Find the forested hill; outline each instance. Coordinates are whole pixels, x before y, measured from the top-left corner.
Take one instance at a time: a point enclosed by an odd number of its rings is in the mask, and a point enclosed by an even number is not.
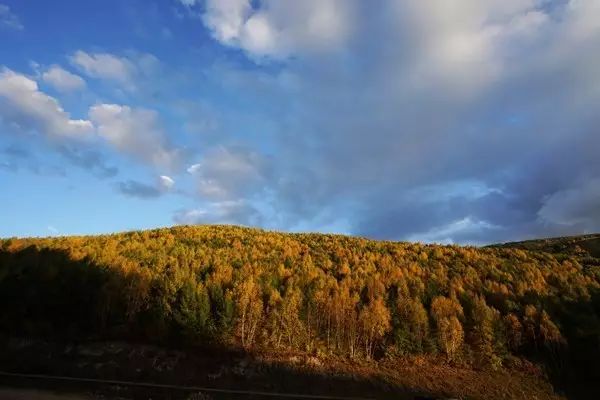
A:
[[[8,239],[0,241],[0,329],[4,334],[72,338],[120,338],[153,342],[224,343],[246,347],[290,350],[361,359],[377,359],[415,354],[442,358],[450,362],[500,369],[520,357],[541,362],[566,374],[574,370],[563,366],[576,364],[588,380],[599,379],[600,269],[592,263],[583,264],[577,254],[538,252],[508,246],[483,248],[382,242],[337,235],[309,234],[287,234],[230,226],[182,226],[171,228],[106,235],[31,239]]]
[[[584,235],[552,238],[531,240],[518,242],[512,242],[496,245],[494,247],[503,247],[518,248],[535,251],[542,251],[557,254],[565,254],[581,258],[600,259],[600,234],[590,234]]]

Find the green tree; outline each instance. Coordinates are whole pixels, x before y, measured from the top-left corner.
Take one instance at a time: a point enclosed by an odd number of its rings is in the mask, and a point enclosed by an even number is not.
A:
[[[194,340],[207,337],[212,331],[213,326],[212,324],[210,300],[206,288],[200,283],[196,283],[191,279],[186,281],[179,291],[177,298],[177,303],[174,309],[174,318],[181,328],[185,336],[190,340]]]
[[[421,353],[424,349],[424,344],[429,334],[429,320],[427,311],[418,298],[412,299],[408,297],[400,297],[397,302],[397,313],[395,333],[395,339],[397,348],[401,354],[412,353]]]

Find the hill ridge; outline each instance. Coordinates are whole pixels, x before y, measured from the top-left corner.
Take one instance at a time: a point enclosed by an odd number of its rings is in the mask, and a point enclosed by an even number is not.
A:
[[[196,345],[203,343],[238,346],[249,351],[262,350],[304,352],[326,358],[341,357],[350,360],[387,360],[395,358],[419,357],[478,368],[509,369],[526,362],[542,363],[550,374],[559,374],[562,385],[585,377],[590,382],[599,382],[597,363],[600,355],[594,344],[600,330],[600,273],[594,258],[577,252],[556,254],[511,246],[469,247],[374,240],[353,236],[312,233],[282,233],[247,227],[206,225],[173,227],[96,236],[8,239],[0,240],[0,331],[14,335],[72,338],[117,338],[152,343]],[[555,371],[557,360],[572,367]]]

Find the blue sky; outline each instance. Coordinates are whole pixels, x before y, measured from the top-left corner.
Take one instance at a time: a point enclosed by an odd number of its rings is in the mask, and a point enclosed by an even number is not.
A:
[[[326,231],[397,240],[480,243],[600,231],[600,123],[597,111],[600,99],[600,0],[545,0],[383,1],[376,6],[357,0],[192,0],[68,1],[0,0],[0,205],[0,237],[101,233],[190,223],[233,223],[287,231]]]

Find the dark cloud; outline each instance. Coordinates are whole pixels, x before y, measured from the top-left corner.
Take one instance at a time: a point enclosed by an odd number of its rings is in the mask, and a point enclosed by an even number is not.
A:
[[[133,180],[128,180],[123,182],[119,182],[117,185],[118,190],[123,194],[128,196],[146,199],[156,198],[162,195],[162,191],[158,188],[150,185]]]
[[[32,152],[25,148],[14,144],[10,144],[0,152],[0,168],[6,171],[14,173],[19,171],[24,170],[36,175],[43,176],[65,176],[67,171],[62,167],[39,161]]]
[[[95,176],[99,178],[109,178],[118,175],[118,168],[108,165],[104,155],[101,153],[83,148],[80,144],[68,144],[52,143],[46,146],[35,147],[35,151],[45,151],[48,147],[53,150],[72,165],[88,171]],[[41,159],[33,152],[24,147],[12,144],[4,149],[0,154],[2,154],[2,168],[15,172],[22,169],[38,175],[57,175],[66,176],[66,171],[63,165],[59,167]]]
[[[58,152],[66,159],[74,165],[87,170],[96,176],[102,178],[108,178],[116,176],[119,172],[117,167],[107,165],[104,157],[101,153],[91,150],[84,149],[73,146],[65,145],[59,145],[57,148]]]
[[[164,194],[171,192],[175,192],[181,194],[180,192],[174,191],[175,181],[169,176],[162,175],[156,178],[155,184],[148,184],[134,180],[129,180],[117,183],[117,188],[120,193],[128,196],[146,199],[156,198]]]

